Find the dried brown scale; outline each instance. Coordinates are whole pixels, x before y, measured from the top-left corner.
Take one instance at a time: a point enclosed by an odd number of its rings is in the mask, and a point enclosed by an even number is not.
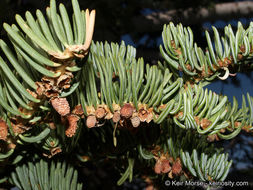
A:
[[[243,45],[240,46],[240,51],[243,53],[245,53],[245,46]]]
[[[43,156],[50,158],[51,158],[55,155],[63,151],[62,150],[60,147],[55,147],[50,149],[50,154],[43,153]]]
[[[223,61],[222,60],[218,60],[218,65],[221,67],[223,67]]]
[[[184,85],[184,89],[186,89],[187,90],[189,86],[192,88],[194,88],[194,82],[192,81],[187,81]]]
[[[145,122],[148,117],[148,113],[147,110],[146,110],[143,108],[139,110],[138,115],[139,118],[141,122]]]
[[[8,127],[4,120],[0,119],[0,140],[2,140],[6,141],[8,133]]]
[[[210,126],[212,122],[209,120],[205,118],[203,118],[200,122],[200,126],[204,129],[205,129],[209,126]]]
[[[7,137],[8,144],[7,147],[8,150],[13,149],[15,149],[17,145],[17,144],[15,139],[11,137]]]
[[[158,109],[160,110],[164,110],[165,109],[167,104],[161,104]]]
[[[178,56],[182,54],[181,48],[177,48],[179,49],[174,49],[177,55],[177,57],[180,57]]]
[[[156,157],[158,157],[158,153],[160,152],[161,148],[160,146],[156,145],[150,152]]]
[[[241,124],[241,122],[235,122],[234,124],[237,129]]]
[[[176,118],[178,119],[178,118],[183,116],[183,112],[181,111],[176,114],[175,115]]]
[[[197,125],[200,125],[200,121],[198,116],[194,116],[194,120],[195,120]]]
[[[76,106],[75,107],[72,111],[72,113],[81,117],[84,118],[84,112],[82,107],[80,104]]]
[[[88,128],[92,128],[96,126],[97,122],[95,115],[89,115],[86,120],[86,125]]]
[[[220,131],[218,132],[223,133],[227,130],[223,128],[224,129],[220,129]]]
[[[35,98],[39,97],[38,96],[36,93],[28,89],[26,89],[29,94],[30,94]]]
[[[45,88],[43,83],[41,82],[37,82],[35,83],[37,86],[36,93],[40,96],[42,96],[44,93],[46,89]]]
[[[55,142],[53,141],[52,141],[48,144],[50,144],[50,146],[54,147],[55,146]]]
[[[78,58],[82,58],[81,59],[85,57],[88,54],[89,46],[88,47],[85,45],[73,45],[69,46],[66,50],[65,49],[66,53],[70,54],[71,57],[75,57],[74,56]]]
[[[186,64],[186,66],[187,70],[192,71],[192,68],[190,64]]]
[[[45,94],[47,98],[53,98],[58,96],[59,94],[59,92],[54,90],[49,90],[44,93]]]
[[[211,142],[218,141],[220,140],[217,134],[212,134],[214,135],[208,135],[207,140],[207,141]]]
[[[253,126],[248,125],[247,126],[243,126],[242,129],[243,130],[247,132],[253,132],[253,130],[251,130],[251,127]]]
[[[68,72],[66,72],[66,73],[62,75],[58,78],[56,82],[56,86],[60,88],[61,89],[66,89],[70,88],[70,83],[72,78],[74,77],[72,73]]]
[[[27,126],[26,127],[23,123],[25,122],[20,121],[22,122],[15,123],[11,122],[12,129],[15,135],[16,134],[21,134],[29,130],[30,129],[32,128]]]

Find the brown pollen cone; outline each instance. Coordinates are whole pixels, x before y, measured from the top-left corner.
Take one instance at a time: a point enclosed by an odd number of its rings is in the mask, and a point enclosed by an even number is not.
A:
[[[160,160],[157,160],[157,161],[154,167],[154,170],[156,174],[161,174],[163,169],[163,168],[162,164]]]
[[[140,120],[138,116],[133,117],[131,118],[131,122],[133,126],[134,127],[138,127],[140,124]]]
[[[77,122],[78,122],[80,118],[77,116],[73,114],[71,114],[67,116],[68,124],[69,124],[67,130],[66,129],[65,133],[67,137],[71,137],[75,135],[77,127],[78,127]]]
[[[211,121],[207,120],[209,119],[203,118],[200,122],[201,127],[204,129],[206,129],[210,124],[211,126]]]
[[[99,107],[98,109],[97,107],[97,111],[96,109],[95,114],[98,119],[102,119],[106,114],[106,112],[104,108]]]
[[[209,142],[219,141],[219,138],[217,134],[212,134],[214,135],[208,135],[207,140]]]
[[[162,163],[162,173],[168,173],[171,169],[171,168],[169,160],[166,159],[161,161]]]
[[[121,116],[126,118],[130,118],[132,116],[134,109],[134,108],[131,104],[127,103],[121,108],[120,112]]]
[[[86,125],[88,128],[92,128],[96,126],[97,121],[95,116],[93,115],[89,115],[86,120]]]
[[[68,102],[66,98],[53,98],[51,101],[51,103],[53,107],[61,116],[65,116],[70,113],[70,107]]]
[[[8,133],[8,127],[6,123],[5,124],[5,120],[4,122],[1,118],[0,121],[0,140],[2,140],[6,141]]]
[[[178,157],[174,163],[173,162],[172,169],[172,173],[177,176],[181,174],[182,170],[182,166],[181,161]]]
[[[120,118],[120,113],[118,112],[114,112],[113,117],[112,119],[114,123],[116,123],[120,121],[121,117]]]

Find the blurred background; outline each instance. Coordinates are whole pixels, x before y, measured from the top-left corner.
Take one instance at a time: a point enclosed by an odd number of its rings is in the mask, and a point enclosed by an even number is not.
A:
[[[207,30],[212,34],[211,25],[215,26],[219,31],[222,36],[223,29],[226,25],[230,24],[236,29],[239,20],[246,28],[252,20],[253,22],[253,1],[227,0],[149,0],[79,0],[81,9],[96,9],[96,20],[94,37],[94,41],[98,41],[119,42],[123,40],[128,44],[137,48],[137,57],[144,57],[145,62],[155,64],[162,58],[159,52],[159,46],[162,42],[161,34],[163,26],[171,21],[175,24],[181,23],[185,26],[190,26],[193,31],[195,42],[204,49],[207,45],[205,38],[204,31]],[[224,148],[230,155],[234,162],[233,166],[227,180],[238,181],[249,181],[252,186],[253,178],[253,137],[247,134],[241,134],[236,138],[228,142],[223,143]],[[238,100],[241,105],[242,94],[249,92],[253,97],[253,73],[249,71],[243,73],[239,73],[234,77],[230,77],[225,81],[217,81],[207,87],[219,94],[220,93],[227,95],[231,101],[234,95]],[[6,22],[10,24],[15,23],[15,14],[19,14],[23,17],[27,9],[35,15],[36,8],[45,12],[45,8],[49,5],[49,0],[0,0],[0,23]],[[91,184],[87,189],[93,189],[93,182],[95,187],[108,185],[112,189],[117,189],[111,185],[119,178],[113,170],[113,166],[105,166],[105,168],[98,168],[89,164],[83,172],[83,178]],[[144,188],[143,182],[136,179],[130,186],[127,182],[119,189],[140,189]],[[71,14],[72,9],[70,0],[57,0],[58,3],[63,3]],[[6,34],[2,26],[0,29],[1,38],[6,38]]]

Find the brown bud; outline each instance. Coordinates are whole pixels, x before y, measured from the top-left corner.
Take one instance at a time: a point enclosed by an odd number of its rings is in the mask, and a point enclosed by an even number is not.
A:
[[[8,144],[8,149],[15,149],[16,148],[16,144],[11,142],[12,143]]]
[[[106,112],[104,108],[99,107],[95,112],[96,117],[99,119],[101,119],[105,116]]]
[[[133,126],[134,127],[138,127],[140,124],[140,120],[138,116],[133,117],[131,118],[131,122]]]
[[[242,131],[243,130],[247,132],[250,132],[251,130],[251,126],[250,125],[246,125],[242,127]]]
[[[118,112],[116,112],[113,114],[113,118],[112,119],[114,123],[115,123],[119,122],[121,117],[120,118],[120,113]]]
[[[166,160],[162,160],[162,173],[168,173],[171,169],[171,168],[169,160],[165,159]]]
[[[51,89],[50,90],[46,90],[46,92],[44,93],[47,98],[54,98],[59,96],[59,91]]]
[[[131,104],[127,103],[121,108],[120,112],[121,116],[126,118],[130,118],[132,116],[134,109],[134,108]]]
[[[88,128],[92,128],[96,126],[97,121],[95,116],[93,115],[89,115],[86,120],[86,125]]]
[[[182,166],[181,162],[179,158],[178,159],[177,157],[176,162],[173,163],[172,170],[173,174],[177,176],[180,175],[181,171],[182,173]]]
[[[8,133],[8,127],[6,123],[4,123],[6,122],[1,119],[0,120],[0,140],[2,140],[6,141],[6,140]]]
[[[154,167],[154,170],[156,174],[161,174],[163,169],[162,164],[160,160],[157,160],[157,161]]]
[[[13,131],[15,134],[21,134],[30,129],[29,127],[25,126],[21,123],[16,123],[18,124],[11,123]]]
[[[57,78],[57,80],[56,85],[61,88],[66,89],[70,87],[70,82],[72,77],[73,79],[73,75],[71,75],[71,76],[65,73],[66,74],[64,74]]]
[[[67,118],[69,125],[66,131],[65,132],[65,133],[67,137],[71,137],[75,135],[77,127],[78,127],[77,122],[78,122],[80,118],[78,116],[71,114],[72,115],[68,115]]]
[[[64,116],[70,113],[70,107],[68,102],[66,98],[53,98],[51,101],[51,103],[55,110],[62,116]]]
[[[209,142],[213,142],[216,141],[214,140],[219,141],[219,138],[217,134],[211,134],[213,135],[208,135],[207,140]]]
[[[211,126],[211,121],[207,120],[209,119],[203,118],[200,122],[201,127],[204,129],[206,129],[210,124]]]
[[[51,129],[53,130],[56,129],[56,126],[54,122],[51,122],[48,124],[50,128]]]

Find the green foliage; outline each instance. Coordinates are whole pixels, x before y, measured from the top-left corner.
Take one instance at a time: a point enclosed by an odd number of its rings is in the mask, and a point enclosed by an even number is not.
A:
[[[21,190],[36,190],[43,189],[47,190],[60,189],[73,189],[82,190],[82,184],[78,182],[78,172],[70,165],[65,162],[61,163],[62,162],[52,162],[48,163],[47,161],[41,159],[40,161],[35,161],[29,162],[25,164],[17,166],[14,171],[10,175],[10,182],[15,185]]]
[[[220,37],[219,33],[215,27],[213,27],[214,35],[214,48],[209,34],[207,31],[205,32],[208,46],[208,48],[204,51],[194,43],[193,34],[189,27],[184,27],[180,24],[176,26],[172,23],[164,27],[162,35],[163,39],[164,47],[160,46],[160,51],[167,63],[174,68],[182,71],[184,75],[194,78],[196,80],[202,80],[202,79],[210,81],[215,79],[217,76],[221,79],[227,79],[229,72],[228,67],[232,68],[236,67],[235,72],[240,71],[244,67],[249,65],[251,68],[250,64],[252,57],[251,53],[252,41],[252,22],[247,29],[244,29],[241,23],[239,21],[237,30],[234,34],[231,25],[224,27],[224,37]],[[226,71],[225,78],[221,76],[224,70]]]
[[[218,157],[215,153],[212,157],[208,158],[208,156],[203,153],[201,153],[201,159],[199,160],[196,150],[194,149],[191,157],[188,152],[184,153],[182,150],[181,155],[181,156],[184,166],[186,166],[190,172],[193,176],[198,178],[202,181],[208,181],[212,180],[217,181],[224,181],[232,164],[232,161],[228,162],[227,160],[228,156],[228,154],[219,154]]]

